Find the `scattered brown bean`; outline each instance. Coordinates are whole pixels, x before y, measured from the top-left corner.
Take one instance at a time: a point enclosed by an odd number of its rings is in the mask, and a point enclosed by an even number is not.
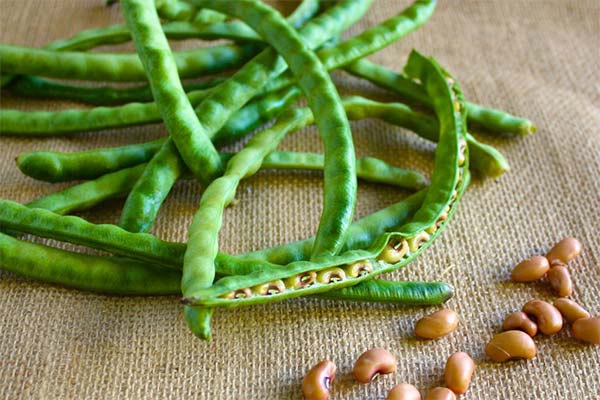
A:
[[[450,389],[442,387],[436,387],[427,393],[425,400],[456,400],[456,395]]]
[[[336,371],[336,367],[334,363],[327,360],[323,360],[310,369],[305,376],[302,383],[302,390],[306,400],[327,400],[329,397],[329,393],[331,385],[335,378]]]
[[[511,276],[513,281],[518,282],[530,282],[535,281],[543,277],[548,272],[550,265],[547,258],[542,256],[534,256],[521,262],[513,269]]]
[[[573,336],[579,340],[594,344],[600,344],[600,317],[595,317],[591,318],[582,318],[578,319],[573,323],[572,328]]]
[[[419,319],[415,326],[415,335],[421,338],[430,339],[436,339],[444,336],[455,330],[458,325],[459,320],[456,312],[450,309],[444,309]]]
[[[457,394],[463,394],[468,390],[475,368],[474,360],[465,352],[457,352],[450,356],[446,362],[445,371],[445,382],[447,387]]]
[[[396,371],[397,367],[397,360],[388,350],[381,348],[375,348],[366,351],[359,356],[354,366],[353,373],[356,381],[363,383],[369,383],[376,375],[383,374],[388,374]]]
[[[544,334],[555,334],[561,330],[563,323],[562,315],[561,314],[556,307],[544,301],[538,300],[532,300],[525,304],[521,310],[527,314],[534,316],[536,319],[539,330]]]
[[[538,329],[537,324],[530,319],[526,313],[518,311],[520,312],[514,312],[508,315],[504,321],[502,328],[503,331],[516,330],[520,330],[528,334],[529,336],[534,337],[537,333]]]
[[[489,358],[497,362],[504,362],[513,359],[530,359],[536,357],[536,346],[532,338],[524,332],[517,330],[513,330],[500,333],[493,337],[487,345],[485,351]]]
[[[573,259],[581,253],[582,247],[580,241],[575,238],[571,237],[567,237],[560,241],[550,249],[546,256],[551,265],[556,262],[567,263]]]
[[[548,280],[552,288],[556,294],[560,297],[566,297],[571,295],[573,291],[573,286],[570,274],[565,264],[553,264],[548,273]]]
[[[554,302],[554,306],[558,309],[564,318],[570,323],[572,323],[578,319],[583,318],[589,318],[592,316],[586,310],[577,303],[572,300],[564,298],[559,298]]]
[[[393,387],[388,394],[385,400],[421,400],[421,396],[418,390],[412,385],[406,383],[402,383]]]

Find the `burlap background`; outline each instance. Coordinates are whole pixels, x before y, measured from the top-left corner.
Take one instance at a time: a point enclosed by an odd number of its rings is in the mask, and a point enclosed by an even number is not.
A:
[[[466,351],[479,361],[477,371],[467,399],[600,399],[600,349],[575,342],[566,331],[551,337],[536,337],[540,352],[534,361],[497,365],[485,361],[482,348],[501,323],[504,316],[532,298],[553,298],[546,285],[518,285],[508,282],[510,268],[527,256],[542,253],[565,234],[579,237],[584,243],[584,254],[573,262],[575,298],[597,316],[600,312],[600,240],[597,233],[600,202],[600,2],[596,0],[451,0],[444,0],[427,26],[372,58],[398,70],[412,46],[434,56],[458,77],[469,99],[529,117],[537,123],[540,131],[532,137],[516,139],[481,136],[482,140],[498,147],[511,163],[512,171],[497,181],[475,180],[449,229],[426,254],[405,270],[386,277],[400,279],[444,280],[456,286],[456,297],[448,304],[463,317],[459,330],[436,342],[417,341],[412,336],[413,321],[436,308],[409,308],[312,300],[298,300],[215,313],[213,342],[200,342],[187,330],[176,298],[123,298],[99,296],[32,282],[2,272],[0,277],[0,399],[300,399],[300,380],[307,369],[321,358],[334,359],[339,368],[334,399],[382,399],[392,385],[406,380],[424,390],[442,383],[444,361],[453,351]],[[239,252],[306,237],[315,230],[321,205],[321,174],[298,172],[262,172],[242,184],[237,205],[226,212],[221,241],[224,251]],[[71,1],[0,0],[0,42],[37,46],[84,29],[121,21],[119,7],[103,8],[103,0]],[[76,150],[138,142],[164,134],[160,125],[50,140],[0,139],[0,197],[24,202],[62,186],[35,182],[19,173],[12,160],[19,152],[34,149]],[[353,124],[358,155],[376,155],[394,164],[430,171],[433,146],[407,133],[374,120]],[[200,192],[196,183],[179,183],[161,213],[155,231],[161,238],[183,240]],[[349,376],[354,360],[363,350],[380,345],[392,350],[400,360],[399,372],[368,385],[356,385]],[[356,215],[360,216],[380,208],[405,195],[395,189],[362,183]],[[406,0],[378,0],[368,15],[350,32],[355,33],[391,15],[410,3]],[[301,150],[321,149],[314,129],[287,137],[281,148]],[[367,83],[336,73],[344,92],[382,95]],[[19,100],[3,96],[2,107],[53,109],[71,104]],[[85,216],[95,221],[116,221],[121,202],[114,201]],[[290,10],[291,2],[279,3]]]

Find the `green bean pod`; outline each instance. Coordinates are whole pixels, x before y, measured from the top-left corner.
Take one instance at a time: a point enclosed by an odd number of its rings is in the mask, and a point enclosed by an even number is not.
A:
[[[53,99],[70,100],[98,106],[123,105],[129,103],[149,103],[154,101],[149,84],[131,87],[91,86],[86,86],[62,83],[31,76],[22,76],[10,85],[10,91],[15,94],[24,97],[32,98]],[[211,80],[200,82],[183,82],[183,87],[186,93],[208,89],[217,85],[222,82],[225,78],[216,78]]]
[[[398,14],[350,39],[334,46],[325,47],[316,53],[327,70],[336,69],[372,54],[392,44],[424,24],[432,15],[436,6],[436,0],[417,0],[409,7]],[[294,82],[293,76],[289,74],[278,78],[265,87],[265,91],[277,90]]]
[[[94,256],[76,253],[46,246],[22,241],[0,233],[0,267],[10,272],[40,281],[56,284],[77,289],[111,295],[141,295],[145,296],[180,295],[181,272],[124,258]],[[444,283],[430,282],[397,282],[372,280],[356,286],[348,290],[326,293],[327,299],[360,301],[381,302],[404,305],[430,305],[442,303],[452,294],[452,288]]]
[[[323,293],[316,295],[316,297],[335,300],[343,299],[345,300],[379,302],[384,303],[399,304],[407,306],[428,305],[434,305],[443,304],[453,296],[454,291],[453,287],[445,283],[439,282],[389,281],[372,279],[357,285]]]
[[[17,165],[24,174],[38,180],[50,182],[60,182],[81,179],[93,179],[106,174],[141,164],[151,159],[164,143],[164,138],[150,142],[119,147],[95,149],[81,152],[68,153],[49,151],[33,151],[20,154],[16,159]]]
[[[264,38],[282,55],[291,70],[298,78],[299,86],[303,89],[324,142],[326,164],[324,173],[325,177],[325,196],[322,216],[316,238],[313,253],[314,257],[336,253],[343,244],[347,228],[352,219],[356,194],[356,187],[354,149],[349,125],[336,90],[327,73],[314,54],[308,50],[300,38],[278,13],[264,4],[253,1],[243,2],[235,2],[236,6],[232,8],[231,3],[220,0],[208,0],[202,3],[209,7],[241,19],[245,22]]]
[[[428,97],[422,86],[417,84],[404,75],[396,73],[384,67],[363,59],[345,67],[346,71],[352,74],[366,79],[378,86],[392,91],[409,100],[431,107],[432,105],[432,99]],[[491,132],[512,134],[521,136],[534,133],[537,129],[535,125],[527,119],[510,115],[504,111],[483,107],[470,102],[466,102],[467,113],[469,122],[482,127]]]
[[[126,197],[146,167],[146,164],[141,164],[134,167],[122,169],[101,176],[94,180],[82,183],[36,199],[27,204],[32,208],[43,208],[62,215],[88,210],[109,199]],[[357,178],[373,183],[386,184],[409,190],[417,190],[426,184],[427,180],[419,172],[394,167],[380,160],[368,157],[357,159]],[[273,152],[264,159],[261,169],[310,170],[322,170],[324,165],[323,155],[315,153],[289,152]],[[235,154],[231,153],[221,153],[222,160],[225,163]]]
[[[206,133],[206,129],[199,120],[183,89],[177,70],[175,61],[167,40],[162,31],[156,11],[143,0],[122,0],[123,12],[150,83],[155,101],[172,139],[186,164],[200,182],[209,182],[221,172],[222,167],[220,157]]]
[[[310,111],[295,109],[280,118],[274,126],[255,135],[243,150],[232,157],[223,176],[216,179],[208,186],[202,196],[198,210],[195,214],[189,229],[189,239],[184,258],[184,266],[182,280],[182,293],[193,293],[211,285],[215,278],[216,271],[215,263],[218,252],[218,236],[222,223],[222,215],[225,208],[234,199],[240,180],[258,171],[263,160],[278,144],[289,131],[300,129],[313,121]],[[192,323],[188,320],[194,332],[199,336],[205,338],[210,337],[210,330],[207,325],[212,311],[186,310],[186,316],[192,316],[199,319],[200,323]]]
[[[119,198],[127,196],[136,181],[145,169],[146,164],[141,164],[136,166],[119,170],[102,176],[94,180],[82,183],[48,195],[35,199],[27,204],[28,207],[45,209],[61,215],[69,214],[74,212],[87,210],[109,199]]]
[[[150,161],[136,182],[127,198],[120,217],[119,225],[126,230],[133,232],[149,232],[160,208],[173,185],[186,169],[172,140],[168,138],[166,142]],[[147,178],[148,174],[151,178]]]
[[[180,272],[168,268],[153,266],[137,261],[121,258],[111,258],[79,254],[42,245],[22,241],[0,233],[0,265],[7,271],[38,280],[91,291],[100,292],[107,294],[129,295],[166,295],[177,293],[179,282]]]
[[[130,82],[143,82],[147,80],[142,64],[137,54],[105,53],[90,53],[36,49],[11,45],[0,45],[0,68],[4,73],[13,74],[39,75],[47,77],[69,79],[95,81]],[[174,53],[176,69],[182,79],[191,78],[224,71],[233,68],[238,67],[254,56],[261,46],[249,43],[240,45],[223,45],[178,52]]]
[[[406,66],[407,73],[422,82],[428,93],[434,100],[434,108],[440,122],[440,138],[435,157],[436,165],[423,202],[410,221],[394,231],[383,234],[372,244],[370,250],[350,250],[340,255],[310,262],[302,261],[293,262],[281,271],[265,270],[241,276],[229,276],[219,280],[209,288],[197,292],[195,296],[183,298],[187,306],[213,307],[233,307],[270,302],[347,287],[371,279],[378,274],[386,272],[405,266],[427,248],[441,232],[451,218],[469,180],[467,147],[459,145],[465,136],[465,109],[461,91],[453,79],[432,60],[428,59],[413,51]],[[264,294],[254,289],[275,281],[293,282],[300,276],[308,273],[317,273],[317,279],[311,286],[297,287],[287,284],[284,289]],[[230,294],[249,289],[252,293],[251,297],[231,298]],[[361,268],[357,270],[356,264],[360,264]],[[362,271],[355,274],[351,271]]]

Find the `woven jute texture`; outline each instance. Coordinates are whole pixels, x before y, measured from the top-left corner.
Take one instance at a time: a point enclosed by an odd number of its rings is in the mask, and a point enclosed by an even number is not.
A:
[[[573,297],[595,315],[600,314],[600,111],[600,2],[596,0],[441,0],[434,17],[423,28],[370,58],[399,71],[412,47],[435,57],[459,80],[469,100],[531,118],[540,130],[534,135],[523,139],[474,134],[504,152],[513,169],[499,180],[474,180],[448,229],[426,253],[404,270],[387,275],[386,279],[443,280],[455,286],[456,296],[447,304],[462,316],[458,330],[437,341],[419,341],[412,336],[415,320],[439,308],[402,307],[307,299],[215,312],[212,342],[198,341],[186,327],[177,298],[107,297],[39,283],[0,272],[0,399],[301,399],[300,382],[307,369],[324,357],[336,361],[339,373],[334,386],[333,399],[383,399],[394,384],[408,381],[423,391],[442,384],[445,360],[454,351],[466,351],[477,360],[477,371],[466,399],[600,399],[600,348],[576,342],[566,328],[557,335],[536,337],[538,355],[534,360],[500,364],[487,362],[483,349],[487,341],[498,331],[504,317],[532,298],[554,299],[546,284],[513,284],[509,279],[512,266],[533,254],[543,254],[560,238],[573,234],[585,244],[583,254],[571,263],[575,289]],[[321,172],[261,172],[241,184],[235,206],[227,209],[220,241],[223,251],[237,253],[311,236],[317,227],[322,201]],[[0,0],[0,42],[35,47],[84,29],[122,22],[119,5],[105,9],[103,0]],[[69,185],[40,183],[21,175],[13,161],[20,152],[35,149],[72,151],[142,142],[166,134],[163,126],[155,125],[53,139],[0,138],[0,197],[25,202]],[[376,156],[398,166],[431,173],[434,146],[406,131],[372,120],[352,124],[358,156]],[[154,233],[164,239],[183,241],[202,189],[187,181],[178,183],[158,217]],[[359,354],[375,345],[390,349],[400,359],[398,372],[367,385],[353,383],[350,370]],[[374,184],[360,183],[356,214],[358,218],[401,199],[407,192]],[[355,34],[405,8],[409,0],[377,0],[370,11],[347,35]],[[369,84],[341,73],[333,74],[343,93],[394,98]],[[322,151],[314,128],[288,136],[280,147],[287,150]],[[73,103],[21,100],[3,93],[2,108],[51,109],[82,106]],[[112,201],[82,215],[96,222],[117,222],[122,201]],[[294,8],[294,2],[278,2],[284,13]],[[190,41],[175,45],[179,48],[196,46],[201,43]]]

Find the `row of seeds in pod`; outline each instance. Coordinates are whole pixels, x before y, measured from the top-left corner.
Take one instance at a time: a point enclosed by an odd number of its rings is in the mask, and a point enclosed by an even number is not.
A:
[[[559,241],[545,256],[535,256],[518,264],[512,272],[512,279],[517,282],[531,282],[542,278],[548,273],[548,279],[553,289],[559,297],[553,304],[540,300],[531,300],[524,305],[521,311],[509,314],[504,321],[502,327],[503,332],[494,336],[485,348],[486,353],[493,361],[502,362],[514,359],[530,359],[535,357],[537,352],[536,346],[532,338],[539,332],[546,335],[558,333],[563,328],[563,319],[572,324],[572,332],[574,337],[582,341],[595,344],[600,344],[600,317],[593,317],[580,305],[565,297],[572,294],[572,285],[566,264],[581,253],[581,244],[577,239],[570,237]],[[553,275],[552,270],[558,269]]]
[[[249,288],[239,289],[225,294],[221,296],[222,298],[235,299],[249,298],[253,296],[268,296],[282,293],[288,290],[296,290],[312,286],[316,283],[323,284],[329,284],[343,281],[349,278],[355,278],[364,276],[373,272],[373,266],[371,262],[367,260],[363,260],[340,267],[333,267],[318,271],[308,271],[288,278],[284,280],[276,280]]]
[[[432,225],[424,230],[407,239],[403,239],[399,240],[391,239],[379,255],[377,259],[389,264],[394,264],[400,261],[405,257],[418,250],[422,245],[430,239],[430,235],[434,234],[445,222],[447,219],[453,203],[459,194],[455,188],[451,196],[452,203],[447,205],[443,211]],[[463,175],[463,167],[466,160],[465,154],[467,142],[462,139],[459,142],[460,150],[458,163],[460,168],[457,186],[461,183]]]
[[[425,400],[456,400],[456,394],[462,394],[466,392],[470,384],[475,368],[475,363],[469,355],[463,352],[456,352],[447,360],[445,368],[445,380],[447,387],[436,387],[427,393]],[[376,376],[394,373],[397,369],[397,360],[388,350],[381,348],[373,348],[360,355],[353,368],[353,376],[358,383],[370,383]],[[304,397],[308,400],[325,400],[329,399],[330,390],[336,374],[336,366],[332,361],[323,360],[310,369],[303,379],[302,386]],[[407,383],[402,383],[392,387],[385,400],[421,400],[421,394],[414,386]]]

